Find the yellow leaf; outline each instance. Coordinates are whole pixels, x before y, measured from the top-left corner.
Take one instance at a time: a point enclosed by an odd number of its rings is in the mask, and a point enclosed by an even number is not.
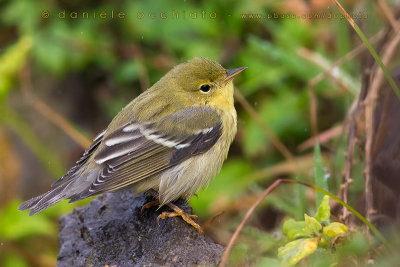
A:
[[[292,266],[296,264],[301,260],[311,254],[314,253],[317,248],[318,244],[318,239],[316,238],[302,238],[304,239],[299,239],[292,241],[288,243],[283,247],[278,248],[278,257],[281,258],[283,263]]]
[[[337,235],[346,233],[348,230],[347,226],[341,223],[335,222],[328,224],[327,226],[323,228],[323,234],[324,234],[331,238],[334,237],[338,236]]]

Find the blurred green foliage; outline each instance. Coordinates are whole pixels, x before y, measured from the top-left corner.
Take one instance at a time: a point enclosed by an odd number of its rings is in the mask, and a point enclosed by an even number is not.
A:
[[[329,65],[356,46],[350,27],[344,20],[258,19],[243,18],[243,14],[296,13],[296,8],[277,1],[180,1],[102,1],[98,2],[13,0],[0,2],[0,122],[11,134],[21,140],[38,161],[32,161],[44,168],[43,175],[56,180],[74,163],[82,149],[37,112],[20,89],[24,82],[22,73],[26,68],[30,69],[32,90],[83,133],[92,136],[109,122],[122,107],[165,74],[174,65],[196,56],[209,57],[218,61],[228,68],[247,66],[247,70],[236,81],[237,87],[265,123],[289,149],[296,156],[311,154],[311,149],[299,153],[298,145],[311,137],[309,81],[324,70],[322,62]],[[255,180],[242,178],[261,168],[271,168],[280,163],[289,163],[274,147],[256,121],[241,106],[237,105],[239,119],[237,136],[222,170],[207,188],[191,199],[190,203],[203,220],[208,220],[222,211],[227,211],[217,232],[228,237],[252,202],[274,178],[289,177],[317,184],[338,193],[344,164],[345,139],[339,137],[325,143],[315,155],[315,167],[300,173],[286,166],[273,175]],[[52,266],[56,258],[57,218],[75,207],[64,202],[32,217],[16,210],[22,198],[27,198],[39,192],[20,189],[25,195],[17,195],[6,203],[0,203],[0,266]],[[285,216],[300,219],[303,214],[315,211],[315,194],[304,187],[284,186],[268,197],[255,216],[255,221],[242,232],[243,238],[233,251],[231,261],[235,265],[278,266],[277,249],[283,244],[280,236],[272,233],[279,230]],[[360,85],[358,78],[361,71],[357,60],[350,60],[340,67],[338,78],[346,88],[325,78],[315,86],[314,91],[319,102],[317,111],[319,130],[323,131],[341,123]],[[344,245],[336,248],[336,253],[345,263],[348,258],[366,259],[369,248],[364,235],[356,234]],[[350,204],[355,204],[363,188],[362,163],[356,163],[353,177],[355,181],[350,188]],[[308,259],[316,266],[338,262],[325,252],[318,249]],[[300,54],[302,48],[312,51],[320,57],[321,64],[316,64]],[[382,25],[372,6],[366,5],[365,11]],[[111,12],[125,14],[124,19],[110,18]],[[31,248],[30,242],[45,244],[41,250]],[[107,12],[107,20],[99,17],[102,11]],[[382,27],[378,26],[366,34],[371,35]],[[82,18],[82,12],[88,12],[89,18]],[[70,17],[73,12],[78,14],[77,20]],[[25,174],[25,179],[40,179]],[[35,254],[39,261],[28,260]],[[22,166],[29,165],[21,156]],[[197,19],[189,18],[196,11]],[[54,261],[41,260],[49,256]],[[323,197],[318,195],[318,206]],[[315,8],[316,12],[328,10]],[[61,11],[65,18],[58,18]],[[161,18],[163,11],[168,18]],[[85,205],[88,199],[78,204]]]
[[[20,204],[20,201],[14,201],[8,204],[7,208],[3,209],[0,214],[0,236],[8,240],[15,241],[25,238],[30,235],[47,235],[52,236],[57,233],[56,228],[51,224],[49,220],[42,216],[34,216],[31,219],[27,213],[17,213],[15,212]]]
[[[21,37],[19,41],[8,49],[0,58],[0,100],[6,95],[8,90],[11,88],[12,80],[14,77],[16,72],[21,68],[24,63],[28,53],[32,45],[32,41],[30,37]]]

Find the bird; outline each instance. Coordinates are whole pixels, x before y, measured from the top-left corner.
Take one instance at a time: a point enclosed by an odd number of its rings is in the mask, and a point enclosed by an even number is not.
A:
[[[52,189],[45,193],[26,201],[20,205],[19,210],[30,210],[29,216],[35,214],[67,198],[70,203],[92,196],[125,188],[133,188],[134,193],[149,192],[156,200],[145,205],[146,208],[156,204],[161,206],[168,205],[174,212],[163,212],[159,218],[180,216],[200,232],[201,228],[193,219],[195,215],[186,213],[172,202],[181,198],[187,201],[198,190],[205,187],[220,170],[227,156],[229,148],[237,132],[237,115],[234,105],[234,94],[233,78],[248,67],[242,67],[230,70],[224,68],[217,62],[208,58],[196,57],[174,67],[157,82],[134,99],[117,114],[105,130],[98,134],[79,160],[66,174],[51,185]]]

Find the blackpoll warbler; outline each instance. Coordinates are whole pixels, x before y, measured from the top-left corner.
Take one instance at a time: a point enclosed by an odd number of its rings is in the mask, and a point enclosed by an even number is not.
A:
[[[136,192],[151,191],[161,205],[168,204],[180,198],[189,199],[197,190],[206,186],[219,171],[226,157],[237,130],[237,119],[233,97],[233,79],[237,74],[246,69],[245,67],[229,70],[224,69],[219,63],[206,58],[195,58],[175,67],[150,88],[144,92],[122,109],[105,130],[98,135],[79,161],[61,178],[51,186],[55,187],[46,193],[24,202],[18,209],[23,210],[30,209],[30,216],[66,198],[73,202],[95,195],[132,186]],[[190,215],[184,214],[178,207],[171,205],[175,212],[162,214],[161,217],[179,215],[200,230],[197,224],[192,221]]]

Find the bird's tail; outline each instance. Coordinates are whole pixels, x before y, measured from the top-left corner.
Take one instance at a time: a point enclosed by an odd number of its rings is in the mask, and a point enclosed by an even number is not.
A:
[[[71,183],[64,183],[53,189],[43,194],[26,201],[19,206],[19,210],[23,211],[24,210],[30,209],[30,211],[29,215],[32,215],[37,213],[61,201],[70,197],[66,192],[68,190],[63,190]]]

